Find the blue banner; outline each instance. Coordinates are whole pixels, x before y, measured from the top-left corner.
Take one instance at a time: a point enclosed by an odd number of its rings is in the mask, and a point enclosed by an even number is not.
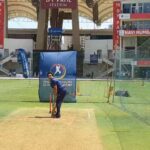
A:
[[[18,62],[22,64],[22,66],[23,74],[24,78],[28,78],[29,76],[29,67],[28,60],[25,50],[20,48],[19,50],[18,48],[18,52],[17,56]]]
[[[98,55],[94,54],[90,54],[90,64],[98,64]]]
[[[49,101],[49,95],[52,94],[52,90],[49,83],[47,76],[47,74],[49,71],[53,72],[55,78],[56,78],[62,82],[66,87],[67,91],[67,94],[64,100],[66,102],[76,102],[76,51],[64,51],[60,52],[41,52],[40,55],[40,70],[39,89],[39,95],[40,101]]]
[[[54,28],[49,28],[48,30],[48,34],[51,35],[58,36],[62,35],[63,31],[62,28],[54,27],[56,28],[52,27]]]

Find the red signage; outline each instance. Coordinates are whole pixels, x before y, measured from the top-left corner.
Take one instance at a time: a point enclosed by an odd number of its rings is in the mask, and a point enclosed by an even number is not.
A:
[[[124,36],[150,36],[150,30],[124,30]]]
[[[76,9],[77,7],[77,0],[42,0],[42,8],[48,9],[51,8],[67,8]]]
[[[142,67],[150,67],[150,60],[139,60],[141,61],[137,61],[137,66]]]
[[[131,19],[144,19],[142,20],[146,19],[149,19],[150,17],[150,13],[134,13],[136,14],[131,14]]]
[[[4,0],[0,0],[0,49],[3,49],[4,47]]]
[[[121,13],[121,2],[117,1],[114,1],[113,4],[113,50],[115,50],[119,49],[120,43],[120,38],[119,34],[120,24],[119,14]]]

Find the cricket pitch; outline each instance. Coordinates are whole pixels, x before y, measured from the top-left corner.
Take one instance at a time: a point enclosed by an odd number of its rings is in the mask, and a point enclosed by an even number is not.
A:
[[[94,111],[91,109],[62,109],[62,117],[59,119],[50,118],[50,114],[48,114],[48,110],[44,108],[36,108],[32,109],[21,109],[13,113],[4,119],[0,120],[0,150],[38,150],[102,150],[102,143],[98,131]]]

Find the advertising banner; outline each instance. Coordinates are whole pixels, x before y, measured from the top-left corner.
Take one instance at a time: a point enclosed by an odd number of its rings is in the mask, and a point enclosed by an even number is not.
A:
[[[130,14],[120,14],[119,17],[120,20],[129,20],[131,18]]]
[[[120,39],[119,35],[120,23],[119,15],[121,12],[121,2],[117,1],[114,1],[113,4],[113,50],[117,50],[119,48],[120,44]]]
[[[50,84],[47,77],[47,73],[50,71],[53,73],[55,78],[61,81],[64,86],[65,86],[67,90],[67,94],[64,100],[66,102],[76,102],[76,51],[67,51],[57,52],[51,51],[53,52],[41,52],[40,55],[40,65],[39,70],[40,68],[39,86],[39,97],[41,102],[48,102],[50,94],[52,94],[52,89],[50,86]]]
[[[150,60],[139,60],[141,61],[137,61],[137,66],[142,67],[150,67]]]
[[[150,36],[150,30],[146,29],[148,30],[144,30],[140,29],[141,30],[124,30],[124,34],[122,35],[127,36]]]
[[[41,2],[42,6],[42,8],[48,9],[57,8],[67,8],[76,9],[77,7],[77,0],[42,0],[42,4]]]
[[[58,36],[62,35],[63,31],[63,29],[62,28],[54,27],[56,28],[52,27],[54,28],[49,28],[48,30],[48,34],[51,35]]]
[[[150,17],[150,13],[135,13],[131,14],[131,19],[137,20],[135,19],[142,19],[140,18],[144,19],[148,19],[148,21]]]
[[[90,64],[98,64],[98,55],[94,54],[90,54]]]
[[[18,53],[17,58],[19,63],[22,64],[23,76],[24,78],[28,78],[29,76],[29,65],[27,55],[25,51],[25,50],[20,48],[19,50],[18,48]]]
[[[4,0],[0,0],[0,49],[3,49],[4,47]]]

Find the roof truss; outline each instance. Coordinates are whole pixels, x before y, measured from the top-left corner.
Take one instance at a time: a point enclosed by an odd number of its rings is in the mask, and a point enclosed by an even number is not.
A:
[[[10,19],[18,17],[25,17],[36,21],[37,19],[36,7],[32,5],[32,4],[31,0],[7,0],[8,12],[8,19]],[[110,18],[112,18],[113,4],[113,0],[98,0],[98,22],[103,22]],[[93,12],[92,8],[89,8],[86,4],[85,0],[78,0],[78,4],[79,14],[80,16],[85,17],[91,20],[93,20]],[[64,9],[64,11],[69,11],[71,12],[71,9],[67,9],[67,10]]]

